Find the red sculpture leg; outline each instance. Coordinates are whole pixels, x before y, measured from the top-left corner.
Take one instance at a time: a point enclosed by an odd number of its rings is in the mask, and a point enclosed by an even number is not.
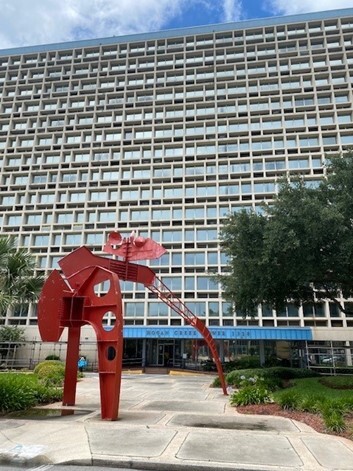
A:
[[[66,357],[65,376],[64,382],[63,401],[63,405],[67,406],[71,406],[75,405],[76,394],[77,378],[77,364],[79,356],[80,332],[80,327],[69,327],[68,332],[67,353]]]
[[[117,342],[112,342],[98,341],[99,376],[100,381],[101,401],[101,418],[107,420],[114,420],[118,417],[118,413],[120,398],[121,376],[122,366],[122,337],[121,340]]]
[[[83,309],[83,319],[85,323],[92,325],[97,335],[98,353],[98,369],[100,381],[101,409],[101,418],[107,420],[116,420],[118,415],[122,367],[123,341],[123,326],[122,303],[119,280],[117,275],[103,268],[97,267],[88,267],[76,273],[68,278],[68,282],[72,287],[76,286],[77,301],[71,304],[80,305],[79,300],[84,300]],[[103,283],[109,286],[108,292],[99,296],[96,288]],[[109,327],[105,325],[104,320],[105,314],[110,314],[111,318],[115,319],[115,324]],[[75,322],[71,316],[71,323]],[[79,323],[78,316],[74,314]],[[78,356],[76,354],[76,365]]]

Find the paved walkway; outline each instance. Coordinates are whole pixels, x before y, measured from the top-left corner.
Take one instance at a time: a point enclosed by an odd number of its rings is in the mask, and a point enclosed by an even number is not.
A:
[[[48,406],[45,416],[12,417],[0,419],[0,470],[7,463],[18,464],[25,468],[57,463],[123,467],[135,469],[211,471],[224,470],[291,471],[334,471],[353,470],[353,442],[342,438],[319,434],[306,425],[285,418],[264,416],[244,416],[236,413],[220,390],[209,388],[213,377],[202,375],[176,376],[172,375],[123,375],[119,421],[114,422],[100,421],[100,410],[98,376],[90,373],[78,384],[77,404],[73,415],[61,415],[61,404]]]

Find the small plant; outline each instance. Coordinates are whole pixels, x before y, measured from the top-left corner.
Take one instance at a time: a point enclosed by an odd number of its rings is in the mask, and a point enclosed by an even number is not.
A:
[[[322,396],[316,395],[307,395],[298,400],[298,409],[305,412],[315,413],[319,413],[321,410],[325,401],[325,400]]]
[[[252,386],[246,386],[231,395],[230,400],[230,404],[234,406],[243,406],[253,404],[261,404],[265,403],[272,402],[272,399],[268,390],[261,386],[254,385]]]
[[[213,381],[211,386],[215,388],[217,388],[221,387],[221,383],[219,377],[216,377]]]
[[[344,421],[343,412],[338,409],[334,407],[332,409],[332,404],[328,403],[322,410],[322,416],[324,420],[325,425],[328,431],[335,432],[339,433],[344,431],[347,428]]]
[[[297,392],[289,390],[285,391],[277,398],[276,402],[284,409],[289,410],[293,410],[298,409],[298,408],[300,401],[300,396]]]

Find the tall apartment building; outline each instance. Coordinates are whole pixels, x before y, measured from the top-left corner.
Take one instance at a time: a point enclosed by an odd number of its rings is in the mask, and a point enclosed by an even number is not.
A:
[[[1,158],[0,203],[0,234],[17,234],[20,246],[26,247],[36,256],[40,269],[47,272],[56,267],[59,259],[80,245],[87,245],[99,254],[109,233],[116,229],[126,235],[134,230],[159,242],[168,249],[168,254],[150,264],[162,279],[211,329],[220,346],[221,355],[227,359],[237,354],[258,351],[263,355],[276,347],[276,355],[302,354],[303,345],[314,347],[320,361],[333,346],[348,364],[352,364],[353,342],[353,319],[340,312],[329,302],[298,308],[290,304],[284,312],[276,312],[267,306],[259,306],[257,318],[244,320],[240,313],[231,312],[211,274],[223,270],[226,263],[217,240],[222,221],[229,212],[244,209],[260,211],[262,202],[271,200],[283,175],[303,175],[309,185],[315,185],[324,177],[324,155],[336,154],[353,145],[353,9],[262,19],[118,37],[0,50],[0,154]],[[203,350],[197,334],[163,303],[153,298],[139,285],[124,283],[125,355],[141,357],[149,364],[162,364],[166,352],[174,364]],[[35,305],[28,309],[9,312],[3,323],[25,326],[29,338],[39,338]]]

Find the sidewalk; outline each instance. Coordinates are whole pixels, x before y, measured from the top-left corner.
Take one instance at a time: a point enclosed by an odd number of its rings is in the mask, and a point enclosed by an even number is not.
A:
[[[231,470],[276,471],[353,471],[353,442],[342,438],[319,434],[304,424],[280,417],[239,415],[229,404],[227,397],[223,396],[220,390],[208,388],[213,378],[206,375],[163,375],[123,374],[119,420],[115,422],[100,421],[100,412],[98,374],[88,374],[78,385],[76,406],[73,415],[61,415],[62,407],[59,403],[45,407],[48,413],[55,415],[41,417],[23,416],[0,419],[0,467],[7,463],[16,464],[25,468],[49,464],[72,464],[123,467],[135,469],[170,471],[186,470],[199,471]]]

